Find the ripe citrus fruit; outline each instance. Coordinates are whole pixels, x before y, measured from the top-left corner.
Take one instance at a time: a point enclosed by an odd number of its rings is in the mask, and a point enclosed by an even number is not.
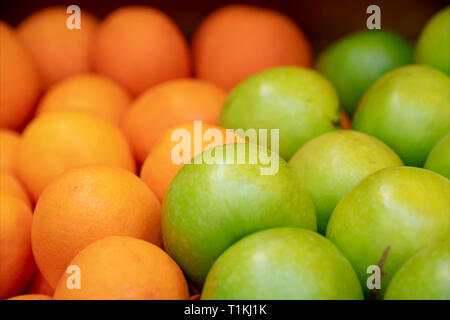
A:
[[[0,175],[0,190],[4,191],[16,197],[22,201],[31,209],[32,209],[32,207],[30,199],[27,193],[20,182],[19,181],[15,176],[11,174],[6,172],[2,172]]]
[[[69,29],[67,26],[67,21],[70,16],[66,11],[67,7],[50,7],[35,12],[24,20],[18,27],[18,32],[20,37],[36,62],[39,70],[42,75],[44,84],[46,88],[62,78],[79,73],[91,70],[90,54],[93,38],[97,25],[97,20],[85,10],[81,10],[81,22],[80,29]]]
[[[285,15],[275,11],[247,5],[230,5],[213,12],[200,26],[194,35],[192,43],[195,69],[196,75],[200,78],[213,82],[227,90],[229,90],[246,78],[267,68],[284,65],[311,66],[313,58],[310,44],[299,27]]]
[[[10,298],[7,300],[52,300],[52,297],[48,295],[38,294],[23,294],[25,295],[21,295]]]
[[[92,164],[110,165],[124,168],[135,173],[135,165],[131,150],[124,136],[116,126],[102,119],[80,112],[51,112],[36,118],[25,128],[19,150],[18,169],[20,177],[35,201],[44,188],[53,178],[69,169]]]
[[[40,81],[37,69],[31,57],[20,41],[15,31],[5,23],[0,21],[0,128],[20,129],[30,117],[40,92]]]
[[[171,182],[184,163],[205,150],[207,148],[226,143],[241,142],[245,140],[233,134],[227,136],[225,129],[217,126],[202,124],[201,130],[203,131],[201,136],[197,135],[194,124],[184,124],[168,129],[159,142],[155,145],[143,164],[140,176],[155,193],[161,202]],[[190,153],[183,153],[183,162],[179,163],[174,162],[172,154],[179,143],[190,146]],[[184,130],[191,137],[190,141],[180,141],[180,139],[172,140],[172,134],[177,130]],[[203,135],[209,129],[216,130],[223,139],[217,141],[212,137]],[[194,145],[201,146],[197,149]]]
[[[54,299],[59,300],[95,299],[142,300],[188,299],[189,295],[187,283],[181,270],[175,262],[160,248],[145,241],[129,237],[114,236],[102,239],[88,246],[77,255],[69,264],[79,266],[81,273],[81,288],[77,290],[71,290],[66,287],[71,274],[65,273],[56,287]]]
[[[190,53],[186,42],[181,32],[173,21],[165,14],[157,9],[141,6],[128,6],[116,10],[109,14],[101,24],[95,40],[93,55],[95,69],[100,73],[115,79],[133,94],[136,95],[161,82],[176,78],[189,76],[191,72],[191,63]]]
[[[139,162],[143,162],[155,143],[161,138],[165,131],[176,125],[201,120],[206,123],[213,124],[217,124],[222,106],[226,97],[226,93],[221,89],[210,83],[194,79],[181,79],[164,83],[149,90],[144,93],[129,107],[125,116],[123,127],[135,152]]]
[[[399,67],[412,63],[413,57],[413,52],[412,48],[404,39],[397,35],[384,30],[371,30],[360,32],[344,37],[333,44],[323,52],[322,52],[317,61],[317,69],[329,79],[336,88],[343,107],[349,114],[353,114],[364,92],[381,76],[387,72]]]
[[[26,293],[29,294],[40,294],[44,295],[53,296],[54,290],[48,283],[42,275],[42,273],[37,269],[32,278],[27,288]]]
[[[31,241],[30,237],[31,233],[32,214],[29,208],[18,198],[0,189],[0,299],[4,299],[20,293],[24,289],[32,275],[35,267],[31,248]]]
[[[40,114],[52,111],[83,111],[100,117],[115,123],[119,123],[126,108],[131,100],[130,95],[116,83],[109,79],[98,75],[90,74],[83,74],[68,78],[49,89],[41,100],[38,106],[37,113]]]
[[[0,169],[1,173],[6,172],[14,174],[16,173],[17,165],[16,166],[17,159],[20,140],[20,136],[17,132],[9,130],[3,129],[0,132]]]
[[[72,170],[55,179],[44,191],[37,202],[33,218],[32,233],[32,241],[33,253],[37,264],[44,277],[53,288],[63,273],[71,259],[81,250],[89,244],[104,237],[114,235],[125,235],[143,239],[161,245],[160,214],[160,204],[156,197],[143,181],[131,173],[123,169],[104,166],[87,166]]]

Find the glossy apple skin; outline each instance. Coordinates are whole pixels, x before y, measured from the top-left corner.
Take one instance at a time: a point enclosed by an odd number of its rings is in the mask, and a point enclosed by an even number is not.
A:
[[[234,88],[228,97],[222,110],[220,121],[221,127],[236,129],[247,129],[251,128],[260,129],[279,129],[280,142],[279,147],[279,155],[287,160],[305,143],[311,139],[323,133],[337,129],[339,125],[339,104],[336,92],[331,83],[316,71],[309,69],[293,67],[280,67],[266,70],[247,79]]]
[[[334,43],[320,54],[316,66],[317,70],[330,80],[336,88],[343,107],[349,114],[353,114],[361,98],[366,90],[381,76],[387,72],[399,67],[412,63],[413,59],[413,52],[412,48],[404,39],[397,35],[384,30],[367,30],[346,36]]]
[[[359,281],[350,263],[336,247],[323,236],[305,229],[297,228],[276,228],[258,232],[244,238],[225,251],[216,262],[209,273],[201,296],[202,300],[221,300],[228,299],[232,300],[277,299],[325,300],[330,299],[363,299],[363,294]]]
[[[326,236],[342,251],[352,264],[368,297],[370,293],[366,283],[370,274],[366,273],[368,266],[378,264],[384,254],[385,260],[382,264],[382,270],[385,274],[381,279],[381,290],[377,297],[383,296],[389,282],[394,274],[408,258],[423,248],[436,241],[450,237],[450,181],[444,177],[431,171],[413,167],[394,167],[380,170],[364,179],[343,198],[333,212],[328,224]]]
[[[235,155],[245,149],[246,158],[244,164],[238,164],[230,157],[224,157],[211,164],[185,164],[174,179],[163,202],[162,215],[162,227],[164,247],[169,254],[180,266],[188,277],[198,286],[202,285],[209,269],[220,254],[239,239],[253,232],[269,228],[285,226],[302,227],[316,231],[317,226],[314,208],[311,198],[287,163],[274,153],[268,153],[266,148],[239,142],[233,146]],[[262,175],[260,170],[264,165],[260,163],[253,164],[248,160],[259,152],[271,155],[273,160],[279,159],[279,171],[273,175]],[[197,157],[204,156],[208,153],[215,153],[220,148],[225,151],[226,146],[219,146],[206,151]]]
[[[415,61],[419,64],[425,64],[437,68],[450,75],[450,17],[450,6],[447,6],[432,17],[421,32],[417,45]]]
[[[342,197],[346,194],[364,178],[377,171],[384,168],[403,165],[401,159],[383,142],[373,137],[360,132],[347,130],[340,130],[327,133],[315,138],[304,145],[289,161],[289,165],[299,176],[302,182],[312,197],[316,211],[319,232],[325,234],[328,221],[334,209]]]
[[[396,272],[389,285],[384,298],[387,300],[450,300],[450,240],[440,241],[420,251],[413,256]]]
[[[406,165],[423,167],[427,156],[432,148],[450,129],[450,78],[440,71],[426,66],[415,65],[397,69],[385,75],[375,83],[363,97],[354,118],[353,129],[364,132],[380,139],[392,148],[402,159]]]
[[[424,168],[431,170],[440,174],[444,176],[450,180],[450,131],[436,144],[430,152],[425,163]]]

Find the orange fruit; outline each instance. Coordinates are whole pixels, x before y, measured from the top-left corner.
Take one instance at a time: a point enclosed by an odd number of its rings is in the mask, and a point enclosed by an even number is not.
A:
[[[40,93],[40,79],[35,65],[31,57],[20,41],[16,33],[12,28],[2,21],[0,21],[0,128],[20,129],[30,117]]]
[[[137,158],[139,162],[143,162],[155,143],[161,138],[165,131],[176,125],[192,122],[195,120],[201,120],[206,123],[217,124],[222,106],[226,98],[226,93],[221,89],[212,84],[204,81],[193,79],[180,79],[161,84],[145,92],[136,99],[127,110],[124,120],[123,127],[135,152]]]
[[[0,190],[4,191],[18,198],[32,210],[32,205],[29,197],[27,193],[20,182],[19,181],[15,176],[9,173],[5,172],[1,172],[0,175]]]
[[[68,289],[67,282],[71,281],[69,272],[64,274],[57,285],[54,296],[54,300],[65,300],[94,299],[105,300],[109,299],[120,300],[177,300],[189,298],[188,286],[180,268],[162,249],[145,241],[129,237],[112,236],[98,241],[88,246],[79,253],[69,264],[79,266],[81,273],[81,289]]]
[[[32,214],[29,208],[18,198],[0,189],[0,299],[4,299],[20,293],[24,289],[31,277],[34,270],[33,256],[31,249],[31,241],[30,237],[31,233]]]
[[[86,246],[95,241],[111,235],[124,235],[143,239],[161,246],[160,209],[160,204],[156,197],[143,181],[133,174],[123,169],[104,166],[87,166],[72,170],[54,180],[44,191],[37,202],[33,218],[32,231],[32,243],[33,253],[37,264],[44,277],[53,288],[74,256]]]
[[[229,5],[215,11],[203,21],[193,37],[192,43],[195,71],[197,77],[210,81],[228,90],[246,78],[265,69],[283,65],[311,67],[313,58],[311,46],[300,28],[288,17],[276,11],[248,5]]]
[[[108,76],[117,81],[132,93],[136,95],[157,84],[171,79],[190,76],[191,70],[191,59],[188,46],[181,32],[173,21],[165,14],[157,9],[141,6],[127,6],[116,10],[109,14],[100,25],[95,41],[93,55],[95,69],[100,73]]]
[[[16,165],[20,140],[20,136],[17,132],[9,130],[3,129],[0,132],[0,169],[1,173],[6,172],[14,174],[16,173]]]
[[[25,295],[21,295],[10,298],[7,300],[52,300],[52,297],[48,295],[38,294],[23,294]]]
[[[24,130],[19,148],[18,169],[19,176],[34,199],[36,201],[44,188],[52,179],[70,169],[88,165],[108,165],[121,167],[135,173],[135,165],[131,150],[122,132],[114,125],[102,119],[80,112],[50,112],[32,120]]]
[[[42,275],[42,273],[37,269],[32,278],[27,288],[26,293],[31,294],[53,296],[54,290],[48,283]]]
[[[225,129],[217,126],[202,124],[202,136],[196,135],[194,131],[195,125],[193,123],[176,126],[168,130],[154,147],[146,159],[142,167],[140,176],[149,187],[153,190],[160,201],[164,198],[165,193],[176,174],[181,169],[185,162],[190,160],[198,154],[211,147],[225,143],[241,142],[246,141],[242,138],[233,134],[227,136]],[[176,146],[181,142],[178,140],[172,141],[172,133],[176,130],[187,130],[191,138],[190,143],[192,151],[188,154],[183,154],[184,159],[183,163],[175,163],[172,159],[172,152]],[[204,135],[205,132],[210,129],[215,129],[222,135],[222,141],[213,139]],[[202,147],[198,150],[194,150],[194,143]]]
[[[86,72],[91,69],[91,50],[93,38],[97,25],[97,19],[84,10],[81,10],[81,20],[80,29],[69,29],[67,26],[67,20],[71,15],[66,13],[67,7],[51,7],[37,11],[26,18],[18,27],[18,32],[20,37],[34,59],[42,76],[44,87],[47,88],[57,81],[65,77],[79,73]]]
[[[90,74],[83,74],[67,78],[50,88],[43,97],[40,102],[37,109],[37,114],[56,111],[82,111],[102,118],[118,124],[122,117],[125,109],[131,101],[130,95],[116,83],[109,79],[98,75]]]

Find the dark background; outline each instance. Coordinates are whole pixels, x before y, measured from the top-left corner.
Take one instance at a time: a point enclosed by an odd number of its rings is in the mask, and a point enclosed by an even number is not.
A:
[[[240,1],[210,0],[143,0],[137,1],[115,0],[45,0],[37,1],[3,0],[1,4],[0,19],[4,20],[12,25],[16,25],[29,14],[39,9],[54,5],[78,5],[82,10],[86,10],[101,18],[116,8],[127,5],[138,4],[153,6],[163,11],[175,20],[187,37],[190,37],[198,25],[206,15],[221,6],[232,3],[242,3],[258,5],[278,10],[288,15],[300,25],[312,42],[316,51],[321,49],[332,41],[351,32],[366,28],[366,8],[373,3],[381,7],[381,23],[382,29],[386,29],[399,33],[413,42],[428,19],[435,13],[450,3],[446,0],[385,0],[381,1],[371,0],[274,0],[244,0]]]

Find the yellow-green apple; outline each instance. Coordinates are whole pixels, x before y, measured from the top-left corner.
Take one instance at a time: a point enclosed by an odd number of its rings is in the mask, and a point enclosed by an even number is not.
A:
[[[375,83],[363,97],[354,118],[353,129],[375,136],[390,146],[402,159],[406,165],[422,167],[430,150],[450,129],[450,79],[445,73],[427,66],[414,65],[397,69],[386,74]]]
[[[363,295],[360,283],[351,265],[339,250],[326,238],[316,233],[300,228],[276,228],[258,232],[250,235],[241,240],[229,248],[218,258],[208,275],[200,299],[207,300],[213,299],[218,300],[291,299],[314,300],[362,299]]]
[[[424,168],[431,170],[440,174],[450,179],[450,131],[436,144],[430,152],[425,163]]]
[[[405,263],[396,273],[392,279],[388,287],[385,295],[385,299],[390,300],[450,300],[450,240],[438,242],[418,252]]]
[[[404,262],[417,252],[435,241],[450,238],[450,182],[447,178],[426,169],[411,167],[393,167],[380,170],[364,179],[341,200],[333,212],[328,224],[326,236],[342,251],[352,264],[359,277],[367,296],[374,295],[381,297],[384,293],[391,278]],[[372,287],[368,285],[369,277],[379,274],[381,287]],[[378,273],[374,266],[379,268]]]
[[[183,167],[173,180],[163,201],[162,216],[162,228],[164,247],[169,254],[180,266],[188,277],[198,286],[202,285],[209,269],[221,253],[241,238],[256,231],[276,227],[286,226],[301,227],[316,230],[316,218],[312,200],[294,172],[277,154],[257,145],[245,143],[237,143],[214,147],[205,151]],[[275,164],[278,170],[264,172]]]
[[[399,157],[383,142],[373,137],[360,132],[348,130],[339,130],[324,134],[311,140],[296,152],[289,162],[289,166],[297,173],[312,197],[316,211],[319,232],[324,234],[329,219],[334,209],[343,196],[347,193],[364,178],[377,171],[384,168],[403,165]]]
[[[384,30],[366,30],[349,35],[338,40],[320,54],[316,66],[318,71],[323,74],[333,83],[336,88],[343,107],[349,114],[353,114],[361,98],[366,90],[381,76],[387,72],[399,67],[412,63],[413,59],[413,52],[412,48],[404,39],[397,35]]]
[[[221,127],[236,129],[279,129],[279,155],[287,160],[305,143],[311,139],[321,134],[338,128],[340,119],[338,98],[335,90],[331,83],[316,71],[309,69],[293,67],[280,67],[266,70],[245,80],[235,87],[226,100],[220,119]]]

